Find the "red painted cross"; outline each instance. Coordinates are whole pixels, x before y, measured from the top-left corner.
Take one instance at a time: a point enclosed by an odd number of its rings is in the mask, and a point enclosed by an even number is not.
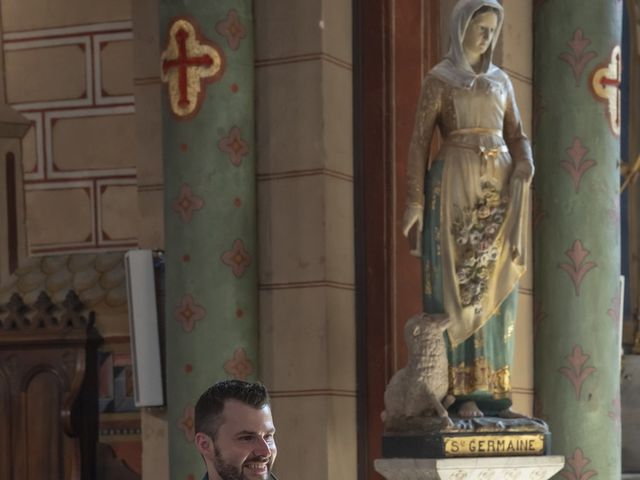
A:
[[[615,56],[616,64],[616,78],[612,78],[604,76],[600,79],[600,83],[603,89],[607,87],[612,87],[616,89],[616,100],[618,105],[620,105],[621,93],[619,88],[621,84],[621,58],[619,53]],[[619,107],[616,111],[616,118],[614,119],[615,123],[619,126],[621,121]]]
[[[603,87],[611,86],[617,88],[621,85],[620,72],[620,57],[619,53],[616,57],[616,66],[617,78],[611,78],[604,76],[600,79],[600,82]]]
[[[170,60],[163,61],[163,71],[166,75],[169,69],[176,67],[179,69],[179,87],[180,97],[178,103],[179,107],[189,107],[189,102],[187,94],[187,76],[188,68],[202,66],[208,67],[212,65],[213,59],[208,55],[204,55],[192,57],[188,57],[186,42],[190,34],[185,30],[181,28],[176,32],[175,37],[178,45],[179,51],[178,57]]]

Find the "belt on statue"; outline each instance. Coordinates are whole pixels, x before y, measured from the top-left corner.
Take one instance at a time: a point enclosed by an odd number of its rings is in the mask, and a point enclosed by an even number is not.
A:
[[[498,129],[494,129],[477,127],[471,128],[464,128],[455,130],[449,133],[449,136],[458,135],[472,134],[487,135],[497,136],[501,138],[503,137],[502,130]]]
[[[488,161],[495,161],[501,153],[506,153],[509,151],[506,145],[501,145],[493,147],[486,147],[479,145],[472,145],[454,142],[445,142],[445,146],[460,148],[471,150],[478,154],[481,160],[481,175],[485,175]]]

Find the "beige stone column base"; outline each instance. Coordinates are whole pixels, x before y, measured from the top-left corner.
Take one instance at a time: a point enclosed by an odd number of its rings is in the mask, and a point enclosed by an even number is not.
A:
[[[409,459],[399,458],[374,460],[374,469],[388,480],[547,480],[564,467],[564,456],[546,456],[532,457],[521,456],[519,457],[496,457],[441,459]]]

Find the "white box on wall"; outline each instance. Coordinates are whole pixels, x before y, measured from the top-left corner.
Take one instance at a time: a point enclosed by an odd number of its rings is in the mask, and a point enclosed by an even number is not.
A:
[[[132,364],[134,376],[134,397],[136,407],[162,406],[164,402],[162,379],[162,369],[155,284],[153,254],[151,250],[130,250],[125,255],[125,262],[132,357]]]

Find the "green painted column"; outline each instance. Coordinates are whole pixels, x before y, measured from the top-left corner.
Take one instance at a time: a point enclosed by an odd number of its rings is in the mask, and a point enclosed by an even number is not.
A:
[[[163,152],[165,183],[166,312],[166,355],[170,466],[170,479],[175,480],[194,480],[202,477],[204,466],[193,444],[193,410],[199,394],[214,382],[226,378],[255,379],[257,364],[257,288],[254,111],[254,70],[252,1],[248,0],[160,0],[160,67],[163,84]]]
[[[620,157],[619,116],[620,43],[622,20],[622,0],[536,0],[534,23],[534,153],[536,162],[535,195],[533,221],[535,312],[535,376],[536,414],[549,422],[553,437],[553,453],[566,456],[566,467],[557,477],[578,480],[592,478],[607,480],[620,478],[620,344],[619,330],[620,288],[620,230],[618,161]]]

